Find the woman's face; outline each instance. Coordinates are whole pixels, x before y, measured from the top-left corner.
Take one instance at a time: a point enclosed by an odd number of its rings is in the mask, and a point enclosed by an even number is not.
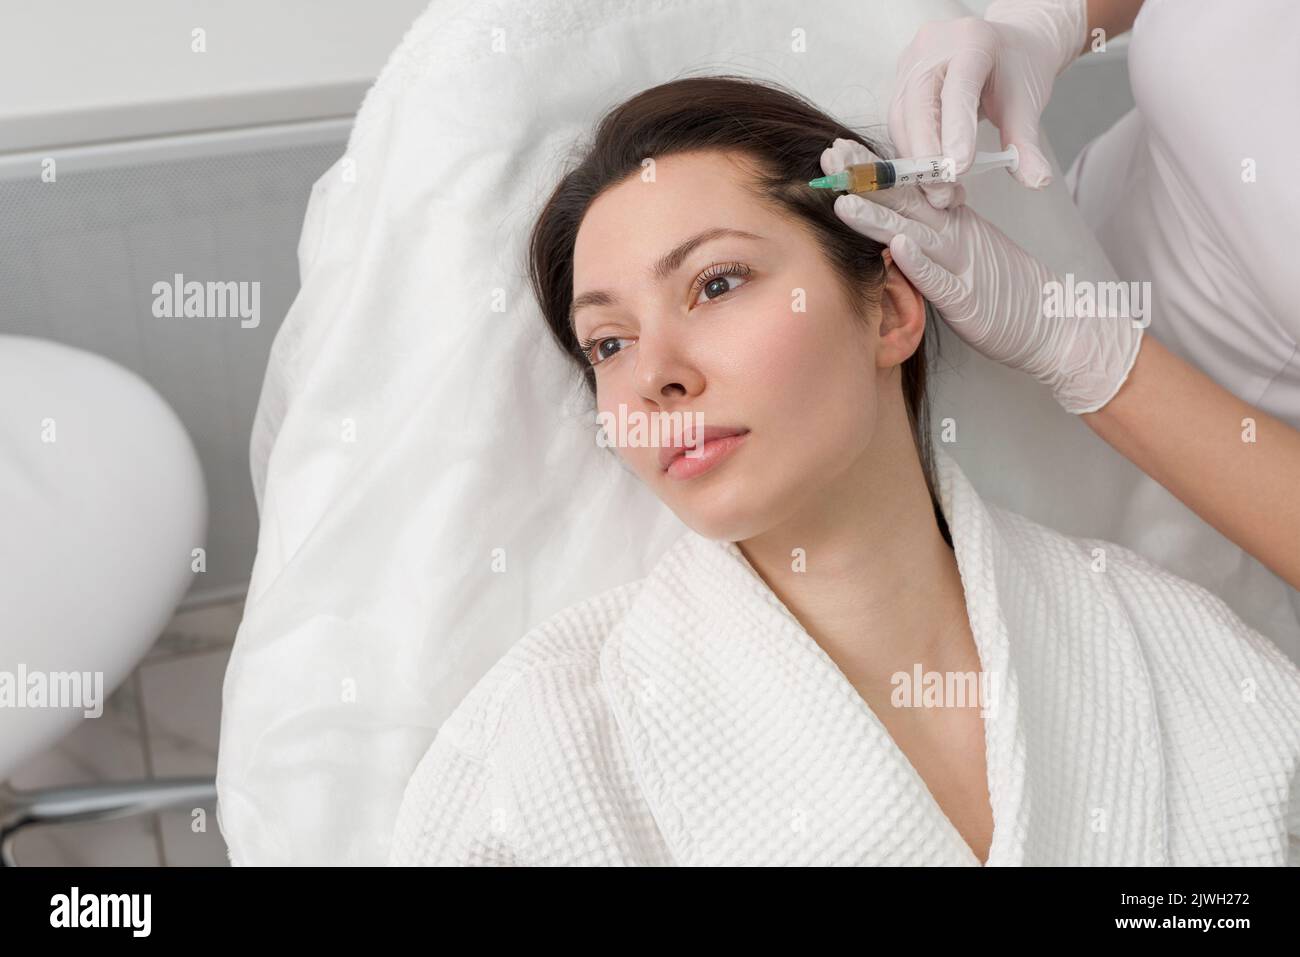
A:
[[[901,397],[896,366],[907,356],[880,344],[876,309],[866,322],[854,315],[829,262],[806,227],[766,206],[737,181],[748,173],[725,152],[705,151],[659,157],[648,174],[634,175],[603,193],[589,208],[577,234],[574,258],[575,330],[579,341],[593,341],[598,410],[612,422],[637,418],[676,412],[689,424],[744,431],[742,437],[704,442],[701,456],[687,455],[665,471],[658,446],[621,444],[616,450],[628,465],[685,524],[709,539],[741,541],[769,530],[829,494],[872,448],[886,383]],[[720,230],[740,231],[751,235],[719,234],[691,243],[703,234]]]

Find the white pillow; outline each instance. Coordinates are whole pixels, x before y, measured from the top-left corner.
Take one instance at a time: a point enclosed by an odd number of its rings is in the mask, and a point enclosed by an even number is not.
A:
[[[251,444],[262,524],[248,602],[226,678],[218,775],[220,824],[235,864],[382,864],[405,784],[444,719],[476,681],[532,624],[600,590],[640,577],[685,527],[595,441],[590,403],[547,333],[525,278],[524,243],[540,205],[565,169],[564,159],[603,111],[645,88],[688,73],[738,73],[783,83],[855,128],[881,138],[897,55],[923,20],[963,15],[961,5],[943,0],[828,0],[812,7],[794,0],[661,0],[653,3],[498,0],[468,4],[436,1],[412,27],[365,99],[345,155],[315,184],[299,249],[303,287],[275,341]],[[1069,532],[1117,537],[1127,520],[1122,505],[1145,480],[1028,378],[982,360],[944,331],[942,367],[933,391],[933,421],[957,420],[956,458],[983,493]],[[1030,194],[1000,171],[969,181],[970,202],[1053,266],[1106,280],[1114,275],[1064,193],[1059,173],[1049,191]]]

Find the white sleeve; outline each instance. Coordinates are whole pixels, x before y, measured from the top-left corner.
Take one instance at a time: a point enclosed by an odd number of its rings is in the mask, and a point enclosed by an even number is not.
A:
[[[405,790],[390,848],[388,866],[518,866],[521,862],[509,838],[508,825],[512,816],[498,779],[486,760],[463,751],[440,733],[423,757]]]

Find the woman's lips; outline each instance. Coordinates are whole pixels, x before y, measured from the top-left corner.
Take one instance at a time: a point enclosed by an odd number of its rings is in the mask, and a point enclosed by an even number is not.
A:
[[[675,479],[688,479],[709,471],[727,457],[732,451],[743,443],[748,433],[748,429],[723,427],[706,427],[701,434],[702,444],[697,450],[691,447],[689,437],[682,447],[666,447],[660,450],[660,463],[669,477]],[[688,449],[694,453],[689,455],[685,454]]]

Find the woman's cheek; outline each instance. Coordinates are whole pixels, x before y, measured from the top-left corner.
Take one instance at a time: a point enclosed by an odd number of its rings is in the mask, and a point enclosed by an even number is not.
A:
[[[750,360],[756,381],[762,384],[762,398],[781,407],[780,418],[793,424],[799,437],[791,435],[790,440],[818,445],[828,437],[850,449],[868,443],[875,424],[875,374],[869,330],[837,301],[795,313],[788,305],[765,310],[752,338],[754,353]]]
[[[717,354],[729,377],[761,383],[765,390],[782,401],[788,400],[790,394],[777,387],[779,383],[797,383],[816,375],[818,367],[819,338],[806,313],[794,311],[791,298],[751,303],[739,320],[726,326],[725,340]]]

